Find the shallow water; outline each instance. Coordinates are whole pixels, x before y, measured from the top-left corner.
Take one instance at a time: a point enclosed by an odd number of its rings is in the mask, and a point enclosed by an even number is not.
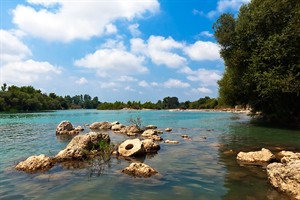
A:
[[[260,167],[241,166],[235,161],[236,154],[240,151],[258,150],[263,147],[270,148],[274,153],[280,149],[299,151],[300,131],[295,131],[254,126],[250,124],[250,118],[244,114],[213,112],[180,112],[158,111],[109,111],[87,110],[70,110],[52,112],[12,114],[0,114],[0,199],[137,199],[285,199],[289,198],[275,191],[268,183],[265,169]],[[102,164],[96,161],[88,163],[78,163],[71,165],[57,165],[47,172],[43,173],[28,174],[14,169],[15,164],[32,155],[45,154],[49,156],[54,156],[69,143],[70,138],[64,138],[56,137],[55,132],[56,127],[62,120],[70,120],[74,126],[89,124],[96,121],[119,121],[124,124],[131,118],[141,117],[143,125],[154,124],[160,129],[171,127],[173,131],[162,135],[163,139],[177,140],[181,144],[175,145],[160,143],[161,148],[158,154],[141,158],[142,161],[157,170],[160,174],[149,178],[134,178],[120,172],[123,168],[128,166],[131,161],[112,157],[108,163]],[[112,143],[117,144],[128,138],[122,135],[109,132]],[[185,140],[180,137],[184,134],[189,135],[193,140]],[[84,133],[88,132],[87,128]]]

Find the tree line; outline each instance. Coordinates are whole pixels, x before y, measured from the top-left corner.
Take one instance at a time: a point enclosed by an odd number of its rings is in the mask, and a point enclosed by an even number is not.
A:
[[[52,110],[70,109],[83,108],[89,109],[93,108],[97,108],[99,104],[98,97],[94,97],[93,99],[88,95],[76,95],[72,97],[68,95],[64,97],[59,96],[54,93],[45,94],[31,86],[26,86],[18,87],[13,85],[8,87],[5,83],[1,86],[0,97],[0,111],[9,112],[31,111]]]
[[[300,0],[253,0],[248,4],[243,5],[240,9],[237,17],[229,13],[222,14],[213,26],[214,31],[214,35],[221,47],[221,55],[225,63],[225,72],[222,79],[219,82],[219,97],[220,103],[231,106],[238,105],[250,105],[253,112],[261,112],[262,119],[277,124],[290,125],[300,127],[300,39]]]
[[[155,103],[149,101],[142,104],[140,101],[129,101],[125,103],[120,101],[117,101],[113,103],[107,102],[100,102],[97,96],[92,98],[89,94],[72,96],[68,95],[63,97],[59,96],[54,93],[48,93],[50,94],[43,93],[31,86],[26,86],[18,87],[13,85],[8,87],[5,82],[1,88],[0,95],[0,112],[20,112],[50,110],[75,109],[92,109],[107,110],[134,109],[212,109],[218,107],[218,100],[207,96],[196,101],[190,102],[191,101],[179,102],[178,97],[166,97],[162,100],[160,100]]]

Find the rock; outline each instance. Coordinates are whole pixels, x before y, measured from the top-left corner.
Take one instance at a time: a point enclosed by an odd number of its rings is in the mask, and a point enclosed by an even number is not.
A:
[[[124,125],[120,124],[114,124],[116,125],[112,125],[111,130],[116,131],[114,132],[119,132],[121,129],[125,127]]]
[[[79,130],[75,129],[71,123],[72,122],[67,121],[63,121],[57,126],[56,131],[56,135],[75,135],[79,133]]]
[[[146,152],[143,146],[141,141],[137,138],[135,139],[129,139],[120,144],[118,148],[118,152],[120,155],[128,157],[128,156],[132,156],[145,155],[146,153]]]
[[[128,135],[129,136],[136,136],[136,135],[141,133],[143,131],[136,125],[129,125],[131,126],[126,126],[122,127],[119,131],[116,131],[116,132]]]
[[[159,172],[147,165],[143,163],[131,163],[130,165],[122,170],[122,172],[127,174],[130,175],[140,177],[149,177]]]
[[[181,135],[182,138],[187,140],[191,140],[191,138],[187,135]]]
[[[157,153],[160,149],[160,145],[155,142],[151,139],[144,139],[146,140],[142,140],[142,143],[147,154],[148,153]]]
[[[177,141],[169,140],[165,140],[165,143],[172,144],[179,144],[179,142]]]
[[[106,121],[104,122],[96,122],[92,123],[89,127],[91,129],[108,130],[111,129],[111,125],[112,126],[110,122],[106,122]]]
[[[60,151],[55,157],[58,161],[59,160],[80,159],[88,157],[92,150],[97,150],[98,147],[99,149],[100,142],[103,141],[107,143],[110,143],[110,138],[108,134],[106,133],[92,132],[88,133],[89,134],[75,136],[66,147],[65,149]]]
[[[131,126],[127,126],[126,129],[126,134],[129,136],[134,136],[141,133],[141,129],[136,125],[129,125]]]
[[[290,162],[294,160],[299,160],[300,158],[300,153],[295,153],[291,151],[282,151],[278,153],[278,157],[279,155],[281,158],[281,163],[286,163]]]
[[[145,128],[146,130],[151,129],[157,129],[157,126],[153,125],[147,125]]]
[[[164,139],[160,136],[156,135],[151,135],[153,136],[149,136],[146,138],[154,140],[155,141],[161,141]]]
[[[294,160],[287,163],[272,163],[267,166],[267,172],[269,181],[273,186],[281,191],[286,193],[290,195],[295,199],[300,199],[300,160],[298,159],[299,160]]]
[[[113,121],[115,122],[111,122],[111,126],[117,125],[121,123],[118,121]]]
[[[243,163],[244,164],[256,164],[261,165],[267,163],[268,163],[273,159],[275,159],[275,156],[270,150],[263,148],[262,149],[261,151],[247,152],[248,153],[243,152],[239,152],[237,155],[237,160]]]
[[[75,130],[80,131],[84,131],[84,128],[80,127],[82,126],[77,126],[75,129]]]
[[[170,128],[166,128],[165,131],[167,132],[171,132],[173,130]]]
[[[157,135],[157,134],[156,130],[152,129],[148,129],[144,131],[141,136],[144,137],[148,137],[153,135]]]
[[[28,172],[34,172],[42,170],[46,170],[50,169],[53,165],[54,164],[52,159],[50,157],[46,156],[43,154],[42,154],[38,156],[32,156],[28,157],[25,161],[20,162],[15,168],[18,170],[20,170]]]

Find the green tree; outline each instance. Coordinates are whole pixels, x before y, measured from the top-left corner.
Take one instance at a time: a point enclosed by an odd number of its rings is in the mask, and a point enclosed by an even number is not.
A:
[[[249,104],[253,110],[253,112],[260,111],[264,119],[268,121],[290,125],[300,126],[300,56],[299,52],[300,46],[300,1],[296,0],[279,0],[275,1],[271,0],[252,0],[249,4],[242,6],[236,19],[230,14],[224,14],[214,23],[213,27],[215,32],[214,35],[221,47],[221,55],[225,62],[225,70],[223,78],[218,82],[219,86],[220,104],[226,104],[232,106],[239,104],[244,105]]]

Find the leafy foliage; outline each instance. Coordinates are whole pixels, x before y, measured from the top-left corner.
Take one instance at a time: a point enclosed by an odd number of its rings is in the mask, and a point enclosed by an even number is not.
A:
[[[279,0],[275,1],[271,0],[252,0],[250,3],[241,7],[237,18],[230,14],[223,14],[213,25],[215,36],[221,47],[221,55],[224,59],[226,68],[223,78],[218,82],[219,84],[220,103],[232,106],[239,104],[243,106],[247,104],[251,106],[254,112],[260,111],[265,120],[288,125],[300,126],[300,55],[299,51],[300,47],[300,1],[296,0]]]

